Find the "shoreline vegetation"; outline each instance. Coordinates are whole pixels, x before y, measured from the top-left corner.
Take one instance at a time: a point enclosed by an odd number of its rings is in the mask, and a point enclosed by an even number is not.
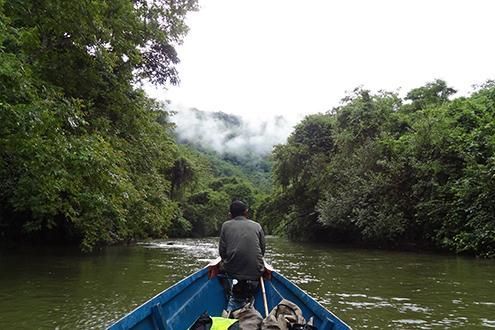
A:
[[[307,116],[295,129],[285,145],[276,146],[273,153],[274,195],[260,208],[266,211],[265,217],[283,214],[279,221],[265,224],[275,231],[285,231],[292,239],[348,242],[394,248],[406,242],[443,250],[485,257],[495,256],[495,178],[495,83],[488,82],[478,87],[470,96],[453,98],[455,91],[443,81],[437,80],[422,87],[411,90],[403,100],[395,93],[384,92],[372,93],[364,89],[357,89],[343,100],[341,105],[326,113]]]
[[[487,81],[467,97],[455,97],[455,91],[443,81],[437,80],[412,90],[403,99],[395,93],[357,89],[345,97],[339,106],[323,114],[310,115],[298,124],[286,143],[275,147],[270,156],[220,154],[177,141],[167,104],[161,104],[146,96],[138,83],[177,84],[179,79],[175,67],[179,60],[175,48],[188,31],[184,21],[187,12],[199,9],[195,1],[130,1],[66,2],[46,0],[34,4],[0,0],[0,241],[49,243],[78,244],[83,251],[90,251],[97,247],[155,237],[199,237],[216,235],[226,216],[227,206],[234,197],[244,200],[251,206],[252,217],[262,223],[268,234],[288,236],[291,240],[330,242],[395,249],[405,244],[482,257],[495,257],[495,84]],[[234,126],[239,123],[226,114],[224,119]]]

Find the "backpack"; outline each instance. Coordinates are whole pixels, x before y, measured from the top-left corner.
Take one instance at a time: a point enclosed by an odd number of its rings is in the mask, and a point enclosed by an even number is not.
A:
[[[230,312],[229,316],[227,312],[222,316],[227,316],[231,318],[237,319],[239,322],[240,329],[245,330],[260,330],[263,319],[260,313],[253,306],[254,302],[246,304],[241,308]]]
[[[261,330],[317,330],[312,324],[312,317],[307,323],[303,316],[302,311],[297,305],[290,301],[285,299],[283,299],[277,306],[273,308],[268,317],[264,319],[262,325]]]

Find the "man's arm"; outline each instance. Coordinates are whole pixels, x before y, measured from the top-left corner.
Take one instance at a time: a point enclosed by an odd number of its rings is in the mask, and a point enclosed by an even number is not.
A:
[[[226,244],[224,234],[224,226],[222,225],[220,234],[219,247],[219,251],[220,257],[224,260],[226,256]]]
[[[265,251],[265,239],[264,232],[261,226],[260,225],[259,236],[259,242],[262,254],[264,257]]]

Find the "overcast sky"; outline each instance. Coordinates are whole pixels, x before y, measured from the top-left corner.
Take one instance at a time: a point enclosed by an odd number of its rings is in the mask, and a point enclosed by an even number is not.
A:
[[[181,61],[179,68],[181,86],[146,90],[150,95],[164,100],[169,99],[182,106],[242,115],[248,118],[263,118],[281,114],[291,118],[304,114],[326,111],[337,105],[346,92],[360,85],[373,90],[379,89],[407,91],[439,77],[464,94],[471,90],[471,85],[495,78],[495,0],[427,0],[339,0],[316,1],[264,0],[199,0],[201,11],[189,14],[188,21],[191,30],[178,50]]]

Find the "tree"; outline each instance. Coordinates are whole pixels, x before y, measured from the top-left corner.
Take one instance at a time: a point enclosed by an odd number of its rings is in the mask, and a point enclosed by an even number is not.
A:
[[[171,190],[170,194],[171,198],[177,198],[182,193],[186,186],[192,184],[195,179],[195,170],[192,163],[188,159],[183,157],[178,157],[180,158],[176,159],[171,169],[170,179],[171,181]]]
[[[177,148],[170,134],[170,125],[163,122],[163,113],[157,103],[147,98],[142,90],[134,86],[143,78],[155,83],[174,83],[178,80],[174,65],[179,61],[174,48],[187,30],[184,21],[185,12],[196,9],[196,1],[112,1],[78,2],[51,0],[32,2],[11,0],[0,2],[0,122],[0,180],[2,187],[0,194],[0,236],[11,238],[30,238],[78,241],[84,249],[91,249],[96,245],[149,236],[164,235],[177,212],[177,205],[167,197],[172,185],[167,176],[177,156]]]
[[[415,111],[421,109],[423,109],[428,106],[435,106],[440,105],[448,101],[450,96],[456,93],[456,90],[450,87],[448,87],[445,81],[437,79],[433,82],[428,83],[424,86],[417,88],[413,89],[409,92],[407,94],[405,99],[411,101],[411,105],[405,108]]]
[[[323,178],[325,166],[333,151],[334,143],[332,132],[334,125],[334,119],[329,115],[320,114],[307,116],[301,123],[296,126],[295,130],[288,139],[287,144],[276,146],[273,153],[274,163],[274,180],[280,189],[275,191],[275,201],[265,205],[265,216],[263,222],[267,226],[270,220],[285,224],[287,234],[291,237],[303,240],[309,238],[316,233],[324,231],[318,220],[318,213],[315,208],[321,194],[321,182]],[[271,211],[266,210],[266,205],[278,205],[279,209]],[[270,224],[269,227],[278,227]]]
[[[274,196],[264,201],[260,208],[265,226],[276,231],[282,229],[292,237],[307,239],[339,240],[385,246],[397,246],[408,244],[491,257],[495,255],[495,221],[492,201],[494,197],[493,183],[495,143],[494,106],[495,95],[493,83],[487,83],[469,97],[448,99],[455,92],[444,82],[438,80],[409,92],[405,103],[395,94],[382,92],[374,94],[358,89],[344,99],[343,104],[322,117],[307,118],[299,124],[287,143],[276,147],[274,154],[274,172],[276,187]],[[321,124],[328,122],[328,130],[315,129],[314,120]],[[267,221],[271,218],[277,219],[275,225]]]

